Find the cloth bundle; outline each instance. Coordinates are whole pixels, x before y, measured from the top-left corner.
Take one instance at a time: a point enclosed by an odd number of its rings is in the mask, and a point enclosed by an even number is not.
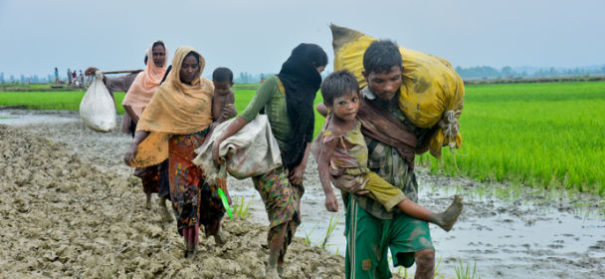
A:
[[[222,166],[217,166],[214,162],[212,156],[212,149],[217,139],[223,135],[226,129],[233,120],[226,121],[217,126],[213,129],[212,133],[202,146],[195,150],[197,156],[192,162],[202,168],[206,177],[207,182],[212,185],[216,182],[217,178],[225,179],[228,173],[236,178],[241,179],[264,174],[282,165],[279,146],[272,133],[268,119],[266,115],[261,114],[256,116],[254,120],[245,125],[242,129],[232,136],[223,141],[219,149],[219,156],[224,162]]]
[[[448,61],[442,58],[417,51],[399,47],[403,62],[402,83],[400,91],[399,107],[414,125],[421,128],[431,128],[438,125],[438,129],[431,139],[429,146],[430,153],[436,158],[440,158],[442,146],[448,145],[452,148],[459,148],[462,143],[462,138],[458,131],[458,119],[462,111],[465,91],[463,81]],[[334,71],[345,69],[351,71],[356,77],[362,87],[366,86],[366,82],[361,73],[363,69],[363,56],[369,45],[377,39],[357,31],[331,24],[335,56],[334,65]]]

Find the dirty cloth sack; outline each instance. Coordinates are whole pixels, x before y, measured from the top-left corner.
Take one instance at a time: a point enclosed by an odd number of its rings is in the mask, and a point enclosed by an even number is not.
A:
[[[224,122],[214,128],[209,138],[195,151],[197,155],[193,162],[202,168],[209,184],[214,184],[218,178],[225,179],[228,171],[228,173],[238,179],[242,179],[264,174],[282,165],[279,146],[273,135],[268,119],[266,115],[260,114],[235,134],[222,142],[219,151],[219,156],[224,162],[220,167],[215,164],[212,157],[212,149],[216,140],[223,135],[226,129],[233,120]]]
[[[95,79],[88,88],[80,104],[80,110],[79,108],[80,115],[86,125],[93,130],[103,132],[107,132],[116,127],[116,111],[114,102],[108,90],[102,82],[103,77],[102,72],[98,71],[95,74]]]
[[[462,144],[462,138],[459,132],[458,120],[462,112],[465,92],[463,81],[449,62],[443,58],[409,49],[399,46],[402,57],[403,70],[402,75],[402,83],[400,88],[399,107],[410,121],[419,128],[428,128],[439,127],[431,139],[429,147],[431,155],[440,159],[442,147],[448,145],[452,148],[460,148]],[[365,78],[361,75],[363,68],[363,56],[369,45],[378,39],[358,31],[335,25],[331,25],[335,55],[334,62],[334,71],[347,69],[355,75],[362,88],[366,85]]]

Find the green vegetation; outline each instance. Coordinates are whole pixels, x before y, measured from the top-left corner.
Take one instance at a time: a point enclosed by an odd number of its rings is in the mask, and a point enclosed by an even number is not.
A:
[[[320,246],[322,249],[326,249],[329,244],[328,243],[329,239],[337,225],[338,225],[338,219],[333,216],[330,219],[330,221],[322,242]]]
[[[248,218],[250,214],[249,212],[249,208],[251,200],[249,200],[246,204],[245,202],[245,198],[243,197],[242,196],[238,203],[234,204],[233,209],[234,207],[236,217],[240,218],[240,219],[244,220]]]
[[[52,91],[40,92],[33,91],[29,92],[0,92],[0,107],[4,106],[15,107],[23,107],[34,110],[69,110],[78,111],[82,97],[84,96],[85,91]],[[124,112],[121,102],[125,94],[124,92],[116,92],[114,95],[117,103],[116,108],[118,114],[123,114]]]
[[[429,167],[433,173],[441,173],[449,175],[464,175],[484,181],[507,181],[522,185],[538,186],[547,188],[560,187],[605,195],[605,175],[603,159],[605,155],[605,82],[571,82],[565,83],[507,84],[485,85],[468,85],[464,109],[460,122],[464,142],[461,150],[455,150],[456,157],[445,148],[442,160],[437,160],[425,154],[416,159],[419,164]],[[0,106],[23,106],[29,109],[51,109],[78,110],[84,91],[50,91],[46,92],[0,92]],[[241,84],[234,88],[236,96],[236,107],[241,113],[256,93],[255,84]],[[123,91],[115,94],[118,113],[123,114],[124,110],[120,104],[124,96]],[[321,130],[324,118],[316,113],[315,136]],[[315,105],[322,101],[321,94],[317,94]]]
[[[404,279],[409,278],[414,278],[414,274],[409,275],[409,269],[402,266],[399,266],[396,273],[393,274],[393,277],[398,278]],[[443,274],[441,270],[440,265],[442,261],[442,257],[441,256],[435,266],[433,277],[435,279],[443,279],[445,278],[445,274]],[[392,257],[393,256],[389,255],[389,261],[392,265]]]
[[[475,262],[471,270],[470,264],[464,264],[460,258],[459,261],[458,265],[453,268],[455,268],[456,276],[457,279],[480,279],[481,277],[477,271],[476,264]]]
[[[317,246],[325,250],[327,250],[328,246],[329,246],[333,245],[328,243],[329,239],[334,231],[339,222],[338,219],[333,216],[330,219],[328,227],[324,235],[322,242],[318,245]],[[304,235],[303,241],[305,245],[312,246],[312,242],[311,237],[313,231],[309,232],[305,232],[305,237]],[[337,248],[336,254],[338,254],[338,250]]]
[[[605,166],[603,159],[605,155],[605,82],[480,85],[467,86],[464,111],[460,120],[461,132],[464,140],[462,148],[452,153],[444,149],[442,160],[436,160],[426,153],[417,160],[422,164],[429,167],[434,174],[438,172],[453,175],[465,175],[484,181],[509,181],[525,185],[547,187],[560,187],[605,195]]]
[[[55,85],[56,84],[32,84],[14,83],[0,83],[0,87],[7,87],[25,89],[48,89]]]

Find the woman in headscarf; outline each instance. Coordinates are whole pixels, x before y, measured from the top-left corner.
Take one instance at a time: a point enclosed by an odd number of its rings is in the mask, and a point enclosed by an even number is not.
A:
[[[142,113],[148,105],[159,86],[166,72],[168,55],[165,45],[162,41],[156,41],[147,49],[146,58],[152,62],[147,62],[145,70],[137,75],[124,98],[122,104],[126,112],[123,121],[123,131],[134,134],[135,129]],[[143,189],[147,197],[146,204],[147,209],[151,207],[151,197],[152,193],[158,193],[160,206],[162,207],[167,218],[171,216],[166,209],[165,200],[170,198],[167,174],[168,162],[164,161],[159,164],[135,170],[135,175],[142,179]]]
[[[134,141],[125,157],[126,163],[133,166],[150,166],[169,159],[169,168],[170,194],[175,213],[178,217],[177,224],[178,231],[184,237],[186,248],[185,257],[194,257],[199,237],[199,224],[205,225],[206,235],[214,235],[216,242],[222,242],[219,236],[220,223],[224,210],[215,186],[209,186],[206,182],[202,170],[191,162],[195,155],[194,150],[204,142],[212,122],[211,107],[214,87],[211,81],[201,77],[205,64],[204,58],[191,47],[180,47],[176,52],[172,62],[172,69],[167,76],[166,81],[161,85],[144,111],[138,123]]]
[[[109,92],[112,98],[114,98],[113,91],[122,91],[127,92],[122,104],[126,112],[123,117],[122,132],[134,136],[135,129],[139,118],[142,112],[148,104],[163,78],[166,72],[167,60],[167,50],[163,41],[159,40],[152,43],[148,48],[145,54],[144,61],[146,66],[144,71],[139,71],[118,77],[110,78],[103,76],[103,81]],[[142,178],[143,189],[147,197],[146,206],[149,210],[151,206],[151,193],[158,193],[160,205],[166,218],[171,218],[165,204],[165,200],[170,198],[167,176],[168,162],[163,162],[160,164],[135,170],[135,176]],[[85,70],[85,75],[90,76],[95,74],[99,69],[95,67],[90,67]]]
[[[254,98],[243,113],[234,120],[226,130],[224,135],[214,143],[213,156],[215,161],[220,164],[218,156],[218,148],[223,140],[233,135],[260,113],[265,113],[269,120],[273,134],[278,142],[282,155],[283,166],[275,169],[263,175],[253,178],[253,182],[263,201],[271,224],[268,236],[270,252],[267,269],[267,278],[277,278],[285,257],[286,250],[294,235],[297,227],[300,223],[300,199],[304,192],[302,181],[314,128],[314,116],[313,103],[321,82],[320,74],[324,69],[328,61],[326,53],[317,45],[304,43],[294,48],[290,56],[283,65],[278,75],[270,77],[263,82]]]

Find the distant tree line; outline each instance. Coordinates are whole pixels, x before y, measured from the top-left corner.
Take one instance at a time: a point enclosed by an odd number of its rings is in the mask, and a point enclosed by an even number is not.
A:
[[[591,76],[605,76],[605,64],[599,66],[568,68],[553,68],[519,67],[515,68],[508,66],[503,67],[500,69],[488,66],[479,66],[464,68],[459,66],[454,69],[458,72],[463,79],[512,79],[533,78],[556,77]],[[0,83],[19,83],[23,84],[32,83],[51,83],[55,81],[54,75],[50,74],[46,77],[35,75],[26,76],[22,74],[18,77],[11,75],[6,77],[4,73],[0,72]],[[258,83],[275,73],[265,73],[253,74],[245,72],[241,72],[233,78],[235,83]],[[325,71],[322,75],[327,75],[330,71]]]
[[[16,77],[13,75],[6,77],[3,72],[0,72],[0,83],[4,83],[25,84],[29,84],[34,83],[38,84],[45,83],[51,83],[55,81],[54,77],[51,75],[46,76],[46,77],[35,75],[36,74],[27,76],[22,74],[18,77]]]
[[[480,66],[465,68],[459,66],[455,68],[459,75],[464,79],[506,79],[529,78],[558,77],[601,75],[605,75],[605,65],[600,66],[568,68],[537,68],[529,67],[513,68],[508,66],[498,69],[488,66]]]
[[[234,77],[234,82],[239,84],[246,83],[258,83],[274,74],[275,73],[268,73],[252,74],[245,72],[240,72],[238,77]]]

